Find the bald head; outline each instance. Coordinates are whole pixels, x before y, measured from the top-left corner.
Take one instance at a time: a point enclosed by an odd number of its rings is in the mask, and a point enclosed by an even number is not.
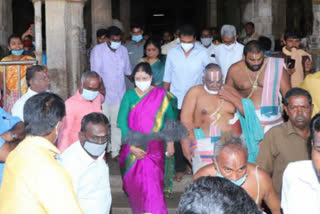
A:
[[[205,73],[203,78],[203,82],[205,86],[206,91],[210,93],[211,94],[218,94],[219,91],[222,86],[222,82],[223,78],[220,66],[216,64],[212,63],[209,63],[205,68]]]

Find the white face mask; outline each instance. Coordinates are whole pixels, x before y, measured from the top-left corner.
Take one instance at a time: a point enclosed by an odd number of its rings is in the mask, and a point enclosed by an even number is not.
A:
[[[143,92],[147,91],[149,88],[151,84],[151,80],[147,81],[135,81],[135,84],[137,87],[138,88]]]
[[[91,142],[89,141],[85,141],[83,147],[90,155],[97,157],[101,156],[105,151],[105,150],[107,146],[107,142],[106,142],[102,144]]]
[[[204,83],[204,88],[206,92],[210,94],[217,95],[219,91],[215,91],[209,90],[205,84]]]
[[[234,42],[233,44],[229,45],[223,44],[225,49],[230,50],[231,50],[235,47],[236,43]]]
[[[192,43],[182,43],[181,41],[180,45],[181,44],[182,49],[186,52],[190,51],[194,46],[194,44]]]
[[[117,42],[111,41],[110,48],[116,50],[121,46],[121,42]]]
[[[202,38],[200,39],[202,44],[207,47],[208,46],[212,43],[213,38]]]

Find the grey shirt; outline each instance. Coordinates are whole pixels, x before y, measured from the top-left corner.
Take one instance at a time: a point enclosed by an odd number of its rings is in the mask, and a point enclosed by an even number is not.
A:
[[[138,63],[139,60],[143,57],[144,53],[144,47],[145,41],[143,40],[141,44],[141,45],[138,46],[135,41],[130,41],[129,43],[125,44],[126,49],[127,48],[130,61],[131,65],[131,68],[134,69],[134,68]]]

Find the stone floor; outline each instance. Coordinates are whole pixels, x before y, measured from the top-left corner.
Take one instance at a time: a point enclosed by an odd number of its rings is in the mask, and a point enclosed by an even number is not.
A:
[[[110,174],[110,182],[112,194],[112,209],[111,213],[114,214],[131,214],[132,212],[130,208],[126,194],[123,192],[122,187],[122,181],[121,177],[118,163],[108,158],[107,162],[109,166]],[[169,214],[175,214],[180,198],[186,186],[191,183],[192,179],[192,175],[185,175],[182,181],[180,182],[174,182],[173,192],[172,198],[166,200]]]

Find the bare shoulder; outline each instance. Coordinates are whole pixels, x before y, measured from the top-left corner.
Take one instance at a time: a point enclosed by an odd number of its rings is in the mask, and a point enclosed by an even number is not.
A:
[[[270,175],[265,171],[258,166],[254,165],[251,165],[255,167],[253,168],[256,168],[257,167],[259,179],[259,182],[263,185],[261,186],[265,186],[269,187],[267,186],[272,185],[272,181]],[[255,170],[257,169],[255,169],[253,169]]]
[[[238,76],[240,71],[241,71],[244,64],[244,60],[242,60],[238,62],[233,64],[233,66],[232,64],[228,71],[228,76],[232,77],[233,78],[237,76],[237,74]]]
[[[193,180],[196,180],[201,177],[208,176],[216,176],[216,171],[214,165],[215,164],[210,164],[208,165],[204,167],[203,167],[197,171],[197,173],[193,176]]]
[[[203,89],[203,85],[197,85],[192,87],[188,90],[187,94],[190,96],[197,96]]]

